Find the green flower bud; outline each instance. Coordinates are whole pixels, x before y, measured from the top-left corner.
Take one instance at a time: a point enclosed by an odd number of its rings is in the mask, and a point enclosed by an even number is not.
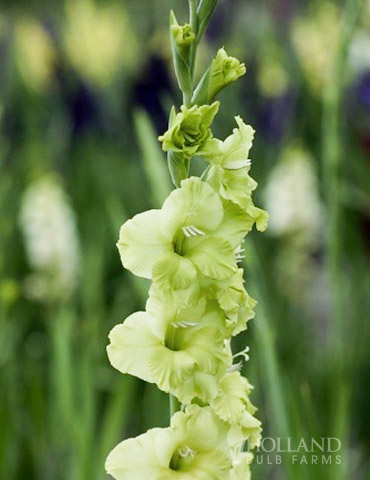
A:
[[[195,39],[195,35],[190,25],[191,24],[179,25],[173,11],[171,11],[170,18],[170,29],[171,43],[174,62],[175,71],[179,86],[182,92],[190,96],[192,91],[193,83],[190,63],[190,56],[191,46]]]
[[[189,47],[193,43],[195,39],[195,35],[192,29],[190,24],[185,24],[182,26],[178,24],[173,13],[174,23],[170,26],[171,33],[175,40],[177,46],[180,50]]]
[[[211,105],[204,105],[200,107],[196,105],[190,108],[183,105],[180,112],[172,116],[169,129],[158,139],[163,143],[162,147],[164,151],[169,151],[181,153],[185,158],[190,158],[202,150],[208,140],[212,139],[212,132],[210,128],[214,118],[218,111],[220,102],[216,102]]]
[[[246,73],[246,69],[245,64],[240,62],[237,58],[228,56],[225,49],[221,48],[212,62],[210,66],[200,81],[193,95],[192,102],[199,105],[212,102],[221,90],[233,82]]]

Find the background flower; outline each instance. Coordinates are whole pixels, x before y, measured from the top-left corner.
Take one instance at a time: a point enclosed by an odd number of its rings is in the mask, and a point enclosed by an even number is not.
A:
[[[66,193],[63,190],[56,176],[49,175],[40,178],[29,185],[23,195],[19,221],[24,237],[24,242],[29,264],[35,274],[28,277],[26,285],[28,293],[32,296],[63,298],[72,294],[75,290],[79,279],[80,251],[75,215]]]

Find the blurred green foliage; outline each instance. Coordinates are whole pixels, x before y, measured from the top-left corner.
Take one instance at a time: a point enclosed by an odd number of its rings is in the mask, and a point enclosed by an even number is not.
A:
[[[106,454],[119,440],[168,423],[168,398],[154,388],[112,370],[104,353],[109,329],[132,312],[143,308],[148,285],[122,270],[115,245],[121,223],[139,211],[160,205],[171,187],[164,156],[155,137],[165,130],[169,108],[180,101],[170,61],[168,14],[174,3],[168,0],[107,2],[87,0],[48,2],[2,1],[0,28],[0,479],[105,479],[103,464]],[[246,62],[248,75],[235,88],[222,94],[222,108],[216,120],[217,135],[225,137],[233,127],[233,116],[239,114],[258,131],[252,153],[253,176],[259,180],[263,194],[259,202],[272,211],[270,234],[247,237],[247,288],[258,300],[257,315],[246,335],[252,354],[245,372],[255,386],[254,402],[260,406],[259,416],[265,425],[265,437],[291,437],[295,445],[302,438],[340,437],[342,464],[294,465],[287,454],[281,465],[263,463],[254,465],[254,479],[369,479],[370,426],[367,402],[370,391],[370,330],[368,326],[370,306],[370,92],[370,5],[364,1],[333,2],[288,0],[254,2],[221,0],[199,56],[199,74],[206,68],[217,46],[224,44],[228,52]],[[185,0],[175,5],[178,18],[187,10]]]

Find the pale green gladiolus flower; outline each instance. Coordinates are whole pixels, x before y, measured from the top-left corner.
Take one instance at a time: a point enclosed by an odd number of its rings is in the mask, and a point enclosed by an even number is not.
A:
[[[152,288],[150,297],[147,304],[148,312],[137,312],[128,317],[125,322],[114,327],[109,336],[111,342],[107,349],[109,358],[113,366],[123,373],[131,374],[151,383],[156,383],[161,390],[174,395],[183,403],[187,404],[197,397],[203,401],[208,402],[217,394],[217,379],[221,377],[232,363],[232,359],[224,344],[224,336],[218,327],[209,323],[202,324],[202,317],[206,303],[200,303],[200,308],[194,308],[194,301],[190,299],[187,304],[186,293],[180,304],[183,308],[177,308],[170,291],[166,292]]]
[[[208,319],[222,329],[226,339],[236,335],[247,329],[247,322],[254,317],[254,308],[257,302],[246,292],[244,284],[243,269],[239,268],[231,278],[220,281],[212,280],[201,275],[198,276],[198,281],[194,283],[191,288],[191,292],[196,292],[199,298],[205,297],[207,304],[206,311],[212,312]],[[204,315],[203,322],[207,321]]]
[[[212,403],[212,407],[218,416],[223,420],[232,424],[243,423],[243,417],[246,411],[252,415],[257,411],[256,407],[251,402],[249,396],[253,389],[252,385],[248,381],[245,377],[241,376],[240,372],[232,372],[226,374],[223,378],[219,380],[219,393]],[[261,423],[257,421],[259,425]]]
[[[220,195],[222,197],[240,206],[250,217],[251,225],[256,224],[257,230],[262,231],[266,230],[268,223],[268,214],[266,211],[255,206],[250,193],[256,188],[257,183],[248,175],[249,167],[242,168],[237,170],[226,170],[219,166],[212,166],[207,176],[207,181]]]
[[[212,185],[215,190],[218,191],[222,198],[229,200],[238,205],[243,209],[246,209],[251,203],[251,195],[257,186],[257,182],[249,176],[250,167],[244,167],[237,170],[230,170],[222,168],[220,165],[215,165],[210,168],[207,177],[207,182]]]
[[[162,429],[158,428],[150,430],[146,433],[135,438],[126,440],[117,445],[108,456],[106,463],[106,471],[117,480],[192,480],[196,479],[209,480],[228,480],[232,464],[226,443],[227,427],[215,417],[210,408],[203,408],[193,405],[184,412],[178,412],[171,418],[171,427]]]
[[[253,318],[254,318],[254,308],[257,302],[249,295],[244,286],[245,282],[243,269],[240,268],[231,278],[225,281],[217,282],[216,293],[216,297],[220,306],[228,317],[228,325],[233,336],[237,335],[247,328],[247,322]]]
[[[242,210],[248,214],[250,218],[250,229],[256,222],[256,226],[259,231],[263,231],[267,228],[268,216],[267,212],[254,206],[252,199],[252,192],[257,188],[257,182],[250,177],[249,173],[251,162],[248,158],[250,149],[253,141],[254,131],[251,127],[245,124],[240,117],[235,117],[239,128],[235,128],[232,134],[223,142],[214,139],[208,145],[207,149],[203,152],[205,157],[210,162],[211,167],[207,175],[207,181],[220,195],[223,199],[228,200],[239,206]]]
[[[249,220],[247,215],[229,204],[224,207],[218,194],[206,183],[195,177],[182,181],[180,188],[173,191],[164,203],[160,210],[151,210],[137,215],[121,227],[118,246],[123,266],[139,276],[151,279],[161,287],[177,289],[187,288],[196,279],[198,271],[210,279],[223,280],[229,278],[237,271],[235,250],[240,244]]]
[[[210,164],[219,166],[227,170],[238,170],[248,166],[248,171],[252,161],[248,158],[250,150],[252,146],[255,132],[251,126],[244,123],[240,116],[235,117],[238,127],[233,129],[233,133],[223,141],[216,139],[212,139],[212,142],[209,142],[203,150],[203,154]],[[257,186],[256,182],[252,181],[248,190],[250,194]]]
[[[244,123],[240,116],[236,116],[235,119],[238,127],[233,129],[233,133],[223,141],[214,138],[207,143],[203,149],[202,154],[211,165],[219,166],[227,170],[237,170],[245,167],[249,169],[251,162],[249,158],[249,153],[252,146],[255,132],[251,126]],[[248,191],[250,194],[257,186],[256,182],[251,181]]]
[[[228,438],[230,445],[235,446],[249,439],[252,448],[259,444],[261,436],[261,422],[252,415],[256,412],[256,408],[249,399],[249,395],[253,387],[249,383],[246,378],[242,377],[240,372],[232,372],[225,375],[219,382],[219,392],[216,398],[211,401],[211,405],[215,412],[223,421],[228,422],[231,426]]]
[[[211,280],[199,274],[197,279],[189,288],[180,290],[160,289],[154,283],[150,289],[150,295],[145,308],[154,320],[158,317],[172,318],[172,322],[180,325],[189,323],[190,318],[197,320],[200,325],[207,325],[217,327],[226,340],[246,329],[247,321],[254,317],[253,309],[256,303],[248,294],[244,288],[243,271],[239,268],[237,272],[230,280],[220,281]],[[162,332],[163,324],[155,321],[152,326],[155,332]]]
[[[239,128],[234,128],[232,134],[226,138],[224,142],[220,142],[220,150],[219,163],[223,168],[233,170],[250,166],[251,162],[248,158],[250,150],[252,146],[255,132],[251,126],[244,123],[240,116],[234,117]],[[211,158],[209,162],[213,162]]]
[[[170,123],[169,128],[159,139],[162,143],[163,150],[168,152],[171,151],[181,153],[185,157],[189,158],[202,151],[206,144],[212,137],[212,132],[210,128],[217,113],[219,108],[219,102],[215,102],[211,105],[204,105],[200,107],[196,105],[190,108],[183,105],[180,112],[172,116]]]
[[[192,99],[193,103],[200,104],[208,103],[212,102],[217,95],[227,86],[245,74],[246,70],[245,64],[240,62],[237,58],[228,55],[223,47],[218,51],[216,56],[208,69],[200,81],[195,91]]]

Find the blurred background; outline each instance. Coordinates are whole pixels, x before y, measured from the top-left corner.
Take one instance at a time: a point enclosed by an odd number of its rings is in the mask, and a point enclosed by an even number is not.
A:
[[[181,103],[172,68],[168,34],[168,11],[173,7],[180,19],[186,20],[186,0],[118,1],[68,0],[64,1],[1,0],[0,21],[0,479],[105,480],[103,464],[108,451],[122,439],[168,423],[168,398],[153,386],[120,374],[109,365],[105,352],[108,331],[135,310],[143,309],[149,285],[122,269],[115,245],[120,225],[136,213],[160,205],[171,188],[165,158],[155,137],[165,131],[170,107]],[[337,3],[326,0],[221,0],[198,56],[199,76],[220,46],[247,64],[247,75],[222,94],[222,107],[215,123],[216,134],[224,139],[234,126],[234,116],[239,114],[258,131],[252,153],[252,174],[259,182],[256,203],[271,212],[270,229],[264,234],[254,233],[247,237],[247,289],[258,301],[256,318],[239,341],[251,345],[251,357],[244,372],[255,386],[253,400],[259,407],[259,417],[264,423],[265,436],[299,439],[338,437],[342,441],[341,464],[292,464],[288,454],[279,465],[265,458],[253,467],[253,479],[370,479],[370,419],[368,402],[370,395],[370,1],[349,0]]]

